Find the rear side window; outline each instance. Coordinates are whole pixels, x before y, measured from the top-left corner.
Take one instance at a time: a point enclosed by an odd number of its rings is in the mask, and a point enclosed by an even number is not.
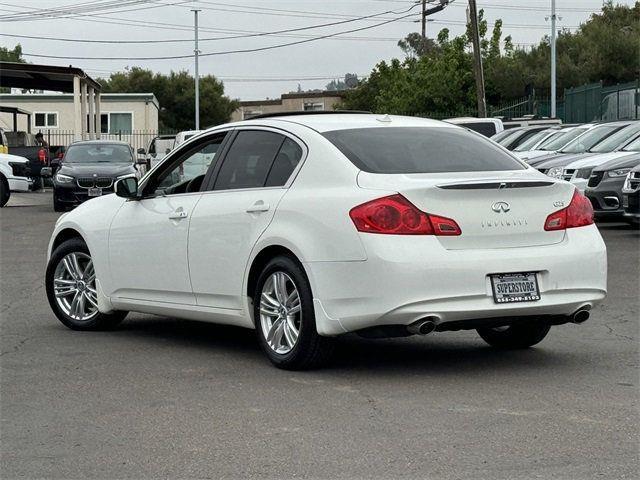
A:
[[[372,173],[396,174],[457,172],[523,170],[525,166],[506,153],[493,142],[465,130],[456,128],[388,127],[341,130],[326,132],[322,134],[341,151],[359,169]]]
[[[496,134],[496,125],[492,122],[473,122],[469,123],[460,123],[456,125],[462,126],[481,134],[487,137],[490,137]]]
[[[218,174],[214,189],[219,190],[251,188],[258,188],[264,186],[272,165],[285,139],[282,135],[265,131],[240,131],[236,137],[226,156]]]
[[[290,139],[286,138],[276,156],[267,178],[265,186],[269,187],[285,185],[287,181],[302,158],[303,152],[302,148],[297,143]]]

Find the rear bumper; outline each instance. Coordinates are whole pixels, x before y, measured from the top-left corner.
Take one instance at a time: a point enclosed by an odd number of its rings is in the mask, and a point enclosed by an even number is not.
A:
[[[446,322],[459,322],[501,317],[527,317],[539,315],[567,316],[584,307],[591,307],[606,296],[606,248],[596,227],[592,226],[569,229],[561,243],[545,246],[500,249],[464,250],[445,250],[435,237],[391,236],[362,234],[361,239],[367,252],[368,260],[360,262],[321,262],[304,264],[314,291],[318,332],[327,336],[383,325],[407,325],[427,316],[434,317],[439,330],[446,330]],[[495,304],[488,274],[508,272],[537,272],[541,297],[539,301],[514,304]]]

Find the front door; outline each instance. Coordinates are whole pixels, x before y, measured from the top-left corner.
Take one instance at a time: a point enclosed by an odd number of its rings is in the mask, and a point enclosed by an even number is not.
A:
[[[109,242],[109,258],[114,288],[108,295],[125,300],[144,301],[173,304],[196,304],[190,283],[187,250],[189,227],[195,209],[202,195],[200,189],[206,173],[215,164],[216,154],[226,134],[218,134],[194,144],[187,145],[166,159],[165,163],[141,187],[143,199],[126,201],[115,216],[110,229]]]
[[[212,181],[213,189],[203,193],[191,219],[189,238],[189,264],[192,286],[198,305],[234,310],[242,310],[244,272],[252,249],[273,218],[277,205],[286,191],[289,179],[303,155],[303,149],[297,141],[272,131],[248,129],[239,130]]]

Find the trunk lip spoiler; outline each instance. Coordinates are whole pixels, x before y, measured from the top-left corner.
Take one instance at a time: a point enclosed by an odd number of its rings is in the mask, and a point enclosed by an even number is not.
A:
[[[490,181],[473,181],[462,183],[456,183],[436,185],[437,188],[444,189],[467,190],[487,190],[494,189],[498,190],[516,188],[525,188],[548,187],[553,185],[557,182],[540,180],[506,181],[488,180]]]

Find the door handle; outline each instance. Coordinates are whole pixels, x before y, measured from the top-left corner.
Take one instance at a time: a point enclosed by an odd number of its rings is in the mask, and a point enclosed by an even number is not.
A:
[[[248,213],[256,213],[265,212],[269,210],[270,209],[270,205],[265,203],[261,200],[257,201],[253,204],[253,205],[246,209],[247,214]]]
[[[180,208],[171,213],[168,218],[172,220],[178,220],[186,218],[189,214],[187,212]]]

